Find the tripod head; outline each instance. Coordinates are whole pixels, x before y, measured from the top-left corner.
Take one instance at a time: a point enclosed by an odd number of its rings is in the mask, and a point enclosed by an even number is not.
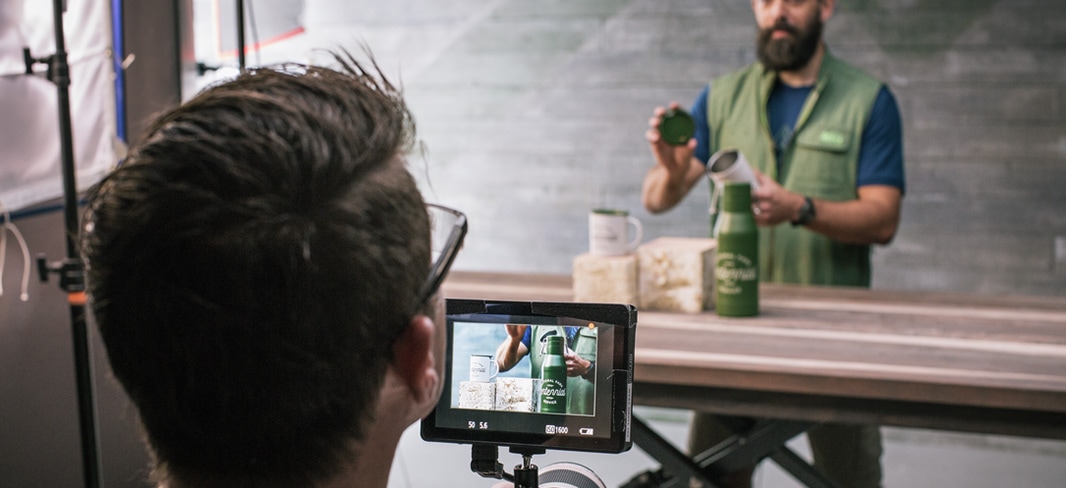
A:
[[[607,488],[602,480],[590,469],[579,464],[566,462],[554,463],[541,470],[532,463],[532,455],[545,453],[546,449],[524,446],[509,446],[510,452],[522,455],[523,463],[514,467],[514,474],[505,473],[502,464],[498,462],[498,447],[494,445],[474,444],[472,448],[471,470],[484,477],[512,481],[515,488],[582,488]],[[496,487],[503,487],[502,483]]]

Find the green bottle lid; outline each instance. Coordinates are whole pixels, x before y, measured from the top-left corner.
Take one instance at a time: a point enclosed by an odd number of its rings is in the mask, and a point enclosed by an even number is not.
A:
[[[682,109],[677,108],[667,110],[663,117],[659,126],[660,135],[663,141],[672,145],[682,145],[688,142],[691,138],[695,130],[695,123],[692,117]]]
[[[548,337],[547,343],[547,354],[552,355],[560,355],[560,356],[564,354],[565,340],[564,336],[555,335]]]

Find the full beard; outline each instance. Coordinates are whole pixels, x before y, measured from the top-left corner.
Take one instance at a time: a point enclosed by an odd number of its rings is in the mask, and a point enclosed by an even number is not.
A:
[[[758,31],[757,48],[757,55],[759,60],[767,69],[777,71],[796,71],[806,66],[816,52],[821,39],[823,24],[820,18],[816,16],[804,30],[781,21],[769,28]],[[772,39],[774,30],[783,30],[794,36],[778,39]]]

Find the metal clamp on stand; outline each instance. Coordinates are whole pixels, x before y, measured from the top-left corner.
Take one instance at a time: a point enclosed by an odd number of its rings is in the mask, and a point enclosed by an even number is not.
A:
[[[510,447],[510,452],[523,455],[523,464],[515,466],[513,475],[504,472],[502,464],[498,462],[498,447],[494,445],[474,444],[472,450],[471,470],[483,477],[513,481],[515,488],[538,488],[539,484],[538,475],[538,467],[532,463],[532,456],[536,454],[543,454],[547,451],[543,448],[521,447]]]
[[[48,282],[50,273],[55,273],[59,275],[59,287],[68,293],[85,291],[84,269],[81,260],[76,258],[70,258],[51,263],[48,262],[46,257],[42,255],[37,257],[37,269],[39,278],[41,282]]]

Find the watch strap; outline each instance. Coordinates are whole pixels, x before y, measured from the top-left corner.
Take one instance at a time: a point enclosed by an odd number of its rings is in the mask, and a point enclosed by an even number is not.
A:
[[[812,199],[808,196],[804,195],[804,204],[802,205],[797,219],[790,223],[794,226],[806,225],[811,222],[815,217],[815,211]]]

